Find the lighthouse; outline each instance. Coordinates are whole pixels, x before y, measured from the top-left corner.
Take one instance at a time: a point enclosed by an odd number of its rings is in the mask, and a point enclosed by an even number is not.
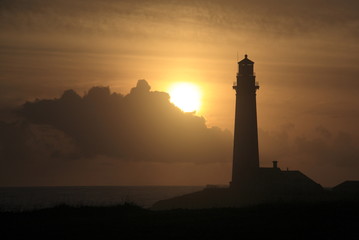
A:
[[[252,184],[250,183],[254,183],[259,172],[259,161],[258,138],[257,122],[256,99],[256,91],[260,88],[255,79],[254,68],[254,62],[249,59],[246,54],[244,59],[238,62],[238,72],[236,77],[236,81],[233,86],[236,93],[235,118],[234,135],[233,160],[232,173],[232,180],[229,186],[233,189],[243,189],[250,188]]]
[[[188,194],[166,200],[160,201],[153,206],[153,209],[196,208],[240,207],[250,205],[268,202],[298,199],[304,199],[313,200],[312,196],[323,197],[322,193],[323,189],[320,184],[317,183],[298,170],[288,170],[282,171],[278,165],[278,161],[275,160],[272,167],[260,167],[259,162],[258,132],[257,127],[256,93],[259,88],[254,72],[254,63],[245,55],[244,59],[238,62],[238,71],[233,88],[236,93],[234,137],[232,180],[230,183],[230,188],[220,188],[210,186],[201,191]]]

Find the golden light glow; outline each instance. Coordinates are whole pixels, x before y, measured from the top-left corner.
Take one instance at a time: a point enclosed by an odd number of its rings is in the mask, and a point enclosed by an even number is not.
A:
[[[172,85],[169,90],[170,97],[170,101],[175,105],[185,112],[196,112],[200,109],[201,101],[201,94],[199,88],[195,85],[191,83],[184,82],[180,82]]]

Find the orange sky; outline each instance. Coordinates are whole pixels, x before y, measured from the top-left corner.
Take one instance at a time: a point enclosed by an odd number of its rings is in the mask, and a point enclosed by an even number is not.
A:
[[[257,95],[258,123],[260,130],[261,164],[269,166],[274,157],[278,159],[281,167],[301,170],[324,185],[333,185],[345,179],[359,179],[359,130],[357,125],[359,118],[359,46],[359,4],[353,0],[343,1],[267,1],[163,1],[109,1],[53,1],[37,0],[25,1],[2,1],[0,11],[0,117],[7,121],[11,108],[29,100],[59,97],[65,89],[73,89],[81,95],[93,86],[110,86],[112,91],[127,94],[139,79],[146,79],[154,91],[167,91],[171,84],[178,81],[186,81],[196,83],[202,90],[202,108],[198,114],[205,118],[208,127],[217,126],[232,132],[233,124],[235,95],[230,85],[235,81],[237,51],[241,59],[246,52],[255,63],[255,71],[261,87]],[[175,185],[218,183],[228,183],[230,163],[226,163],[221,172],[213,179],[215,167],[207,165],[203,167],[183,167],[176,179],[167,174],[160,178],[150,174],[147,180],[140,181],[123,175],[100,183],[101,176],[90,180],[85,176],[68,183],[59,177],[53,184],[125,185],[150,183],[163,185],[162,180]],[[129,167],[133,171],[165,172],[169,169],[181,169],[173,165],[154,167],[152,163],[145,163],[151,166]],[[337,161],[328,159],[328,150],[334,150]],[[42,186],[42,179],[33,183]],[[203,178],[195,177],[202,172]],[[180,177],[184,174],[192,177]],[[12,184],[10,180],[4,184]]]

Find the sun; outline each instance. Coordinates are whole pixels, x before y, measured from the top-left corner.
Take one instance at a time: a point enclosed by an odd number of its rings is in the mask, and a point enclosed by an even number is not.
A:
[[[185,112],[198,112],[200,108],[201,102],[201,94],[199,88],[195,84],[184,82],[174,83],[169,89],[170,99],[171,102]]]

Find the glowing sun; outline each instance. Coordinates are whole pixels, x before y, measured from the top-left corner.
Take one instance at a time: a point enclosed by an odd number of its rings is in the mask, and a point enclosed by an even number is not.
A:
[[[175,105],[185,112],[192,112],[197,111],[200,109],[201,101],[201,96],[199,88],[195,85],[190,83],[180,82],[182,83],[176,83],[171,86],[169,90],[170,97],[170,101]]]

